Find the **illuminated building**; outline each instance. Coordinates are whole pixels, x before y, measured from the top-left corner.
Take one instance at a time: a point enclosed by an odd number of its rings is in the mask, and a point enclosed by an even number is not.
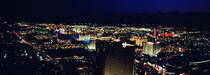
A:
[[[172,37],[173,35],[173,33],[170,33],[166,32],[165,35],[165,37]]]
[[[144,42],[145,42],[149,41],[145,38],[139,38],[141,39],[137,39],[136,38],[135,43],[137,46],[141,46],[142,47]]]
[[[89,44],[90,42],[90,40],[86,39],[85,39],[83,43],[85,44]]]
[[[126,42],[124,43],[122,43],[123,48],[126,48],[128,46],[135,46],[133,44],[129,44]]]
[[[160,36],[164,36],[164,33],[161,33]]]
[[[77,33],[81,33],[81,29],[79,28],[73,28],[73,31]]]
[[[148,40],[146,38],[142,38],[138,37],[139,38],[134,38],[135,44],[135,45],[140,46],[142,46],[143,42],[147,42]]]
[[[88,45],[88,49],[95,50],[96,50],[96,41],[90,41],[90,43]]]
[[[139,39],[135,39],[135,45],[140,46],[142,46],[142,41]]]
[[[64,34],[65,30],[62,28],[61,28],[58,30],[62,33],[60,34]]]
[[[149,28],[141,28],[138,30],[143,31],[153,31]]]
[[[147,54],[152,56],[156,56],[160,50],[160,47],[159,42],[154,43],[152,42],[144,42],[143,45],[143,52],[141,53]]]
[[[79,35],[79,37],[78,41],[90,40],[90,35]]]
[[[112,37],[100,37],[102,38],[98,38],[98,40],[101,40],[108,41],[112,39]]]
[[[44,30],[38,30],[37,32],[41,34],[45,34],[49,32],[50,31]]]
[[[157,30],[155,29],[153,29],[153,36],[156,36],[157,34]]]

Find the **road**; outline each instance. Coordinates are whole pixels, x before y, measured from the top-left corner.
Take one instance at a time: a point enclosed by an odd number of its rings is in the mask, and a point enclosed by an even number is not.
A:
[[[45,60],[48,61],[52,61],[53,59],[48,55],[42,52],[38,49],[37,49],[29,42],[28,42],[24,39],[22,39],[24,38],[17,33],[18,32],[13,32],[15,35],[19,37],[22,41],[23,42],[33,47],[34,47],[35,50],[40,53],[41,56],[45,57]]]

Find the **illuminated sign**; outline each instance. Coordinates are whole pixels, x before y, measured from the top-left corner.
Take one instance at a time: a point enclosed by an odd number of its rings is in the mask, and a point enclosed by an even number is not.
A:
[[[164,32],[163,34],[162,32],[160,36],[164,36]]]
[[[74,58],[78,58],[80,56],[75,55]]]
[[[174,35],[171,33],[165,33],[165,37],[172,37]]]
[[[155,29],[153,29],[153,36],[156,36],[157,32],[157,30]]]

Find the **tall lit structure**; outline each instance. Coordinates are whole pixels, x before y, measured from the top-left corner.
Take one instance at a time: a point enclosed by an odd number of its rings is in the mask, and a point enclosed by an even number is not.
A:
[[[153,29],[153,36],[156,36],[157,34],[157,29]]]
[[[92,39],[88,45],[88,49],[95,50],[96,52],[96,41],[93,40]]]
[[[143,45],[143,52],[141,53],[147,54],[152,56],[156,56],[159,52],[160,51],[160,47],[159,42],[154,42],[156,43],[152,42],[144,42]]]
[[[145,38],[139,38],[141,39],[136,39],[135,41],[135,45],[140,46],[142,47],[144,42],[145,42],[149,41]]]

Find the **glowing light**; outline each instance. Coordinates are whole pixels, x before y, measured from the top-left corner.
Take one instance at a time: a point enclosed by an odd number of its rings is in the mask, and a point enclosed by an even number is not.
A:
[[[157,30],[155,29],[153,29],[153,36],[156,36],[157,32]]]
[[[62,28],[59,29],[60,33],[64,34],[65,30]]]
[[[123,48],[127,47],[128,46],[135,46],[131,44],[129,44],[126,42],[124,43],[122,43]]]
[[[170,37],[168,36],[172,37],[174,35],[171,33],[165,33],[165,37]]]
[[[85,39],[83,43],[85,44],[89,44],[90,42],[90,40],[86,39]]]
[[[77,68],[78,70],[82,70],[84,68],[80,67],[82,68]]]
[[[59,39],[57,37],[57,42],[59,42]]]
[[[164,32],[163,34],[162,32],[160,36],[164,36]]]
[[[80,56],[75,55],[74,58],[78,58]]]
[[[168,36],[173,36],[173,34],[172,33],[168,33]]]
[[[165,37],[168,37],[168,33],[165,33]]]
[[[63,28],[65,26],[62,24],[60,24],[60,27]]]
[[[137,57],[141,57],[141,55],[137,55]]]
[[[55,31],[55,34],[60,34],[60,32],[57,28]]]

